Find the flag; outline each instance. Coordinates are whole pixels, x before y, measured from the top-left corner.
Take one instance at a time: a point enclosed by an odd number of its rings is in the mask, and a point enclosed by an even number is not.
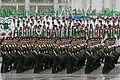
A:
[[[103,13],[105,9],[103,8],[105,7],[102,7],[102,11]]]
[[[52,14],[55,14],[55,10],[53,8],[51,11]]]
[[[0,25],[4,27],[4,31],[5,30],[9,29],[8,24],[9,23],[0,23]]]
[[[30,16],[32,15],[30,11],[31,10],[27,11],[27,15]]]
[[[119,12],[115,10],[113,10],[113,14],[119,14]]]
[[[3,18],[7,16],[7,13],[6,8],[3,8],[1,14],[1,15]]]
[[[12,11],[12,15],[16,16],[16,10],[13,9]]]
[[[92,10],[92,6],[91,3],[89,7],[91,13]]]
[[[109,11],[108,15],[109,17],[113,16],[113,10]]]
[[[110,9],[109,8],[105,8],[106,13],[110,12]]]
[[[114,37],[115,32],[113,28],[112,30],[112,38],[114,38]]]
[[[26,15],[26,11],[24,10],[23,9],[22,17],[25,17]]]
[[[69,10],[68,12],[68,15],[71,16],[72,16],[72,14]]]
[[[45,14],[43,10],[42,14],[44,17]]]
[[[88,7],[87,14],[88,16],[90,13],[90,9]]]
[[[21,15],[20,11],[17,11],[17,17],[20,18],[21,16]]]
[[[20,12],[19,14],[18,12],[17,17],[20,18],[21,16]]]
[[[57,10],[56,13],[57,16],[61,14],[61,11],[59,10]]]
[[[44,17],[45,13],[44,10],[42,10],[42,14]]]
[[[119,27],[118,34],[118,38],[120,38],[120,29]]]
[[[40,16],[40,11],[38,11],[37,14],[37,16]]]
[[[104,10],[103,15],[104,16],[106,16],[107,15],[106,10]]]
[[[1,17],[2,10],[0,8],[0,15]]]
[[[78,9],[78,12],[81,16],[82,13],[80,9]],[[72,11],[72,10],[71,9],[71,11]]]
[[[109,14],[110,10],[109,8],[105,8],[103,14],[105,16],[107,16]]]
[[[72,34],[72,38],[75,38],[76,37],[75,30],[77,29],[73,29]]]
[[[10,16],[12,15],[12,12],[9,8],[7,12],[9,17]]]
[[[91,14],[94,15],[96,15],[96,9],[94,9]]]
[[[44,30],[42,30],[41,37],[44,38],[45,37],[44,34],[45,36]]]
[[[51,16],[50,15],[50,11],[51,10],[47,9],[47,15]]]
[[[85,16],[85,12],[83,8],[82,11],[82,16]]]
[[[10,31],[7,23],[3,24],[4,23],[0,23],[0,26],[4,27],[2,28],[4,29],[0,29],[0,39],[2,39],[4,37],[9,37],[9,33]]]

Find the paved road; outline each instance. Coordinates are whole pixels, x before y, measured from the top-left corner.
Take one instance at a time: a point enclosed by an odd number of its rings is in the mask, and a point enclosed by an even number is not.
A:
[[[66,70],[63,71],[58,73],[59,74],[51,74],[52,72],[52,70],[50,69],[42,72],[38,74],[33,74],[33,69],[31,70],[29,70],[20,74],[16,74],[15,71],[12,71],[8,73],[2,74],[0,74],[0,80],[120,80],[120,64],[117,64],[115,68],[109,73],[105,75],[103,75],[101,71],[102,71],[103,63],[102,66],[98,68],[98,69],[94,71],[89,75],[85,75],[85,67],[84,67],[78,71],[73,73],[74,74],[65,74],[66,72]],[[117,52],[120,52],[120,48],[116,49],[119,51]],[[1,67],[1,63],[0,65]],[[120,62],[120,59],[119,60]]]
[[[120,64],[119,64],[115,66],[117,67],[116,68],[112,70],[109,74],[105,75],[104,76],[101,72],[102,66],[95,71],[93,72],[89,75],[85,75],[84,72],[84,67],[78,71],[72,74],[65,74],[66,70],[63,71],[58,73],[59,74],[51,74],[51,69],[44,71],[38,74],[32,74],[33,72],[33,70],[30,70],[20,74],[15,74],[14,72],[16,71],[9,72],[11,73],[1,74],[0,76],[1,80],[120,80]]]
[[[33,69],[31,70],[29,70],[20,74],[16,74],[15,71],[12,71],[8,73],[2,74],[0,74],[0,80],[120,80],[120,64],[117,64],[115,68],[109,73],[105,75],[103,75],[101,71],[102,71],[103,63],[102,66],[98,68],[98,69],[94,71],[89,75],[85,75],[85,67],[84,67],[78,71],[73,73],[74,74],[65,74],[66,72],[66,70],[63,71],[56,74],[51,74],[52,70],[51,69],[41,72],[38,74],[33,74]]]

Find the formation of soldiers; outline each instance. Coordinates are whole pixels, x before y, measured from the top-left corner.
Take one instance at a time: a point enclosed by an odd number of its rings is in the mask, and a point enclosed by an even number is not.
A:
[[[21,17],[20,18],[14,17],[12,22],[8,24],[12,32],[9,35],[10,37],[4,39],[4,38],[0,41],[2,45],[0,47],[2,58],[2,64],[1,73],[5,73],[10,71],[12,70],[16,70],[16,73],[20,73],[30,69],[34,69],[34,73],[38,73],[47,69],[53,68],[52,69],[52,73],[56,73],[58,72],[66,69],[68,73],[72,73],[82,68],[83,67],[85,67],[85,73],[88,74],[100,67],[103,62],[104,65],[102,71],[103,74],[109,73],[109,71],[113,69],[117,65],[120,54],[116,49],[120,44],[120,34],[119,17],[114,16],[114,17],[95,16],[93,17],[79,19],[75,19],[63,17],[38,16],[32,16],[28,17],[26,16],[25,18]]]
[[[3,61],[2,59],[2,64],[1,73],[5,73],[14,70],[16,70],[16,73],[20,73],[30,69],[34,69],[34,73],[38,73],[47,69],[52,69],[52,73],[58,73],[58,72],[66,69],[68,71],[65,73],[69,73],[69,74],[81,69],[83,67],[85,67],[85,73],[88,74],[100,67],[103,62],[104,65],[102,71],[103,74],[109,73],[112,69],[114,69],[118,61],[120,55],[119,51],[118,53],[115,46],[114,47],[115,42],[115,38],[106,39],[104,42],[104,44],[102,43],[101,42],[101,38],[95,38],[88,40],[82,40],[78,38],[73,39],[71,38],[67,38],[59,39],[55,38],[53,39],[47,38],[41,39],[41,37],[13,37],[15,38],[10,37],[9,38],[3,39],[2,40],[1,50]],[[106,44],[108,44],[110,45],[106,45]]]
[[[81,19],[75,19],[63,17],[59,17],[43,16],[29,16],[31,17],[26,16],[25,18],[21,17],[19,18],[15,17],[11,18],[13,19],[11,23],[9,23],[9,27],[12,32],[8,35],[12,37],[18,37],[16,36],[23,37],[29,36],[36,37],[47,38],[51,38],[60,37],[58,38],[72,37],[76,38],[85,37],[86,40],[90,38],[97,37],[105,38],[104,37],[110,38],[114,38],[114,34],[119,40],[119,44],[120,42],[120,36],[119,17],[115,16],[111,17],[103,16],[95,16],[86,18],[82,17]]]

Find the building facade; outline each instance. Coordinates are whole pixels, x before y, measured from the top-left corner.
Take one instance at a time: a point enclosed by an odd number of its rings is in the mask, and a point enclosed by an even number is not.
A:
[[[120,11],[120,4],[119,6],[120,0],[72,0],[72,4],[71,2],[72,6],[72,8],[81,9],[82,9],[82,8],[86,10],[91,7],[91,9],[96,9],[97,12],[101,12],[103,8],[117,9],[115,10]]]
[[[73,9],[78,9],[76,10],[80,9],[84,9],[87,10],[88,8],[95,9],[99,12],[101,12],[103,8],[106,8],[115,9],[119,11],[120,11],[120,4],[119,6],[120,0],[0,0],[0,5],[1,9],[3,7],[22,10],[24,9],[29,10],[35,10],[37,11],[41,9],[53,8],[57,10],[57,9],[62,8],[66,8],[71,7]]]

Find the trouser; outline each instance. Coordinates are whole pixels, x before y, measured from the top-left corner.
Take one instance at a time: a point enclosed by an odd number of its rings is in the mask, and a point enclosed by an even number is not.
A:
[[[34,66],[34,56],[29,55],[29,56],[25,58],[25,60],[24,64],[25,70],[32,69]]]
[[[60,57],[60,61],[61,59],[59,66],[60,64],[60,71],[66,69],[68,62],[68,55],[64,54],[61,56]]]
[[[81,66],[84,66],[86,58],[83,53],[78,54],[75,56],[77,56],[79,60],[78,59],[77,68],[79,69],[83,67]]]
[[[94,65],[97,59],[98,58],[94,55],[92,54],[88,56],[87,59],[85,70],[85,74],[89,74],[94,70],[94,66],[96,65]]]
[[[109,73],[109,71],[115,67],[114,61],[115,57],[114,55],[107,55],[105,58],[104,67],[103,65],[102,73],[105,74]]]
[[[91,70],[91,66],[93,58],[90,56],[88,58],[87,56],[87,60],[85,70],[85,74],[90,74]]]
[[[51,56],[54,56],[49,53],[47,53],[43,55],[44,57],[43,62],[44,66],[43,64],[44,68],[44,70],[47,69],[52,68],[53,61],[53,57]]]
[[[72,72],[76,71],[78,63],[79,63],[79,58],[75,56],[70,56],[69,54],[68,58],[67,71],[67,73],[74,73]]]
[[[17,58],[15,59],[17,59],[16,72],[16,73],[20,73],[24,71],[25,70],[24,66],[25,58],[24,56],[17,56]]]
[[[47,57],[46,62],[46,67],[47,69],[52,68],[53,64],[53,56],[49,55],[51,56]]]
[[[52,73],[58,73],[56,72],[61,71],[65,69],[66,68],[67,60],[67,55],[64,54],[62,55],[55,56],[54,54],[53,58],[53,62]]]
[[[118,62],[119,56],[120,56],[118,52],[113,52],[112,56],[113,54],[115,57],[114,61],[113,61],[116,65]]]
[[[42,71],[43,71],[43,62],[44,56],[40,55],[36,55],[34,58],[34,64],[35,62],[34,67],[34,73],[38,73]]]
[[[10,57],[8,57],[8,56],[4,54],[3,56],[2,54],[2,60],[1,73],[9,72],[8,71],[8,66],[9,68],[8,61]]]
[[[9,71],[16,69],[16,58],[17,57],[13,56],[9,58],[8,61]]]
[[[94,54],[94,59],[93,59],[91,67],[92,67],[92,70],[96,70],[101,64],[100,63],[100,56],[97,55],[97,53]]]

